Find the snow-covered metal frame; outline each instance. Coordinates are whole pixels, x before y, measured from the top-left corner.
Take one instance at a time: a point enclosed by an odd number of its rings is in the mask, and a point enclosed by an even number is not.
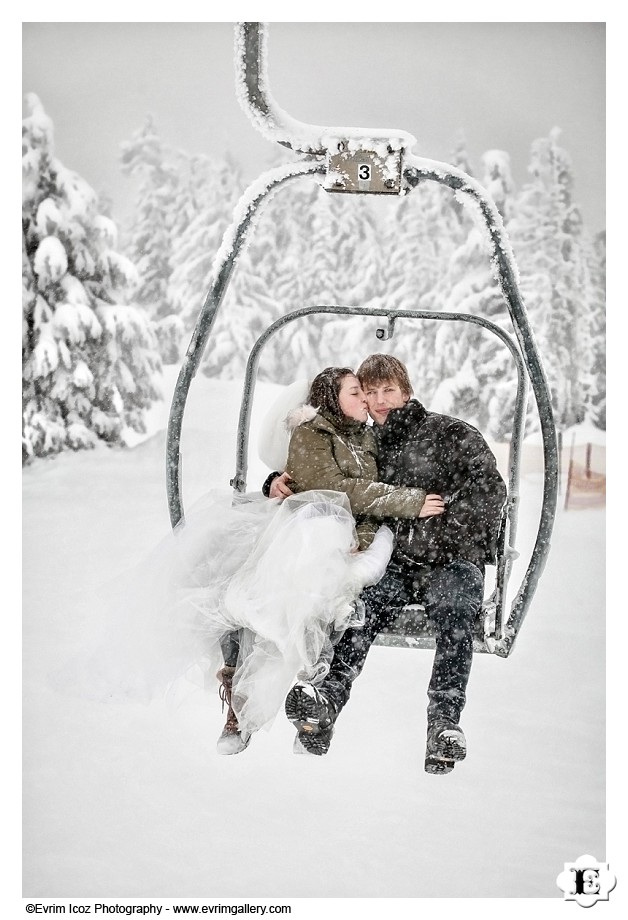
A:
[[[453,319],[476,323],[497,334],[514,356],[519,380],[511,446],[509,492],[501,538],[495,594],[490,599],[500,610],[513,557],[517,514],[520,451],[526,402],[520,376],[524,366],[534,394],[540,422],[544,463],[543,497],[536,539],[525,574],[507,618],[493,627],[487,640],[479,640],[480,649],[508,658],[531,602],[548,556],[558,496],[558,449],[549,389],[518,284],[516,264],[498,210],[485,189],[465,173],[449,165],[411,155],[416,140],[403,131],[326,128],[297,122],[276,106],[268,89],[266,70],[266,29],[263,23],[238,23],[235,28],[237,97],[256,128],[269,139],[293,150],[301,159],[262,174],[242,195],[214,262],[211,284],[186,353],[174,392],[167,432],[167,494],[172,528],[184,518],[181,489],[180,442],[183,416],[189,387],[198,366],[239,255],[255,216],[271,195],[293,178],[311,177],[332,193],[409,193],[422,182],[434,181],[449,187],[460,201],[475,208],[488,234],[493,272],[508,309],[517,341],[484,318],[463,314],[424,314],[419,311],[371,311],[366,308],[318,307],[294,311],[271,326],[255,345],[247,366],[254,367],[259,348],[278,327],[312,311],[387,316],[391,331],[398,317]],[[245,488],[241,451],[248,438],[249,393],[245,387],[241,423],[246,420],[246,431],[238,430],[238,471],[232,483],[237,492]],[[409,637],[405,644],[423,645],[432,639],[421,629],[422,637]],[[360,165],[372,167],[368,178],[360,178]]]

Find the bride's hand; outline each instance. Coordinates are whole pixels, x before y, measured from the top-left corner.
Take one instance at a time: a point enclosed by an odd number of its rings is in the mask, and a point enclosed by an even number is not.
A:
[[[270,485],[269,496],[272,499],[277,498],[284,499],[293,495],[293,493],[289,487],[288,483],[293,479],[286,471],[279,476],[275,477]]]

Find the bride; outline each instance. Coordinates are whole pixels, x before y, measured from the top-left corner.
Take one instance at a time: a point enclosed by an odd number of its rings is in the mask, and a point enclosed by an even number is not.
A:
[[[333,654],[333,645],[348,626],[356,626],[364,616],[359,593],[382,578],[392,552],[393,534],[383,522],[387,519],[425,517],[440,512],[433,498],[420,489],[391,486],[377,481],[376,442],[369,426],[366,401],[359,382],[350,368],[329,367],[316,376],[310,387],[307,403],[292,411],[285,422],[290,433],[286,468],[294,495],[284,500],[213,490],[199,500],[179,524],[139,566],[124,575],[100,597],[103,632],[92,655],[82,654],[53,677],[58,689],[77,689],[94,699],[110,701],[136,699],[146,702],[165,692],[175,692],[182,679],[218,672],[221,695],[228,707],[227,722],[218,742],[218,753],[231,754],[244,750],[255,731],[270,727],[296,677],[316,682],[324,678]]]
[[[291,432],[286,466],[293,495],[272,509],[270,520],[245,562],[231,578],[218,603],[208,604],[201,591],[200,606],[209,618],[233,629],[221,638],[225,664],[218,672],[222,699],[228,704],[227,721],[218,742],[218,753],[231,754],[244,750],[256,729],[270,725],[290,688],[290,674],[317,682],[325,677],[333,652],[333,644],[347,627],[359,623],[364,614],[358,597],[363,588],[380,580],[392,553],[392,531],[382,523],[387,519],[424,517],[441,512],[441,507],[421,489],[398,487],[377,481],[376,442],[368,422],[367,404],[360,383],[350,368],[329,367],[316,376],[310,387],[307,403],[289,414],[285,424]]]

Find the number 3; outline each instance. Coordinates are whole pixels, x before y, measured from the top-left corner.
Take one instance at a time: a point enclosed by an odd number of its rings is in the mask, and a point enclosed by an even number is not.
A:
[[[371,178],[371,168],[369,164],[363,164],[358,165],[358,176],[359,180],[364,180],[369,181]]]

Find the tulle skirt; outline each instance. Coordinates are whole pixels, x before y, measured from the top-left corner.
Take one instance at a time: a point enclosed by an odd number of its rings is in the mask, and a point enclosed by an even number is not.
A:
[[[335,642],[349,626],[359,626],[364,617],[359,592],[382,577],[392,551],[392,532],[381,526],[369,550],[357,553],[357,537],[348,499],[344,493],[322,491],[301,493],[283,501],[266,499],[260,495],[235,496],[228,490],[213,490],[196,503],[184,520],[138,566],[98,592],[89,621],[100,626],[97,637],[53,676],[56,688],[76,691],[98,700],[118,701],[132,699],[146,702],[173,690],[182,680],[215,684],[214,674],[223,664],[222,644],[227,636],[238,634],[239,654],[233,681],[233,704],[243,734],[270,727],[294,680],[301,676],[319,682],[327,672]]]

